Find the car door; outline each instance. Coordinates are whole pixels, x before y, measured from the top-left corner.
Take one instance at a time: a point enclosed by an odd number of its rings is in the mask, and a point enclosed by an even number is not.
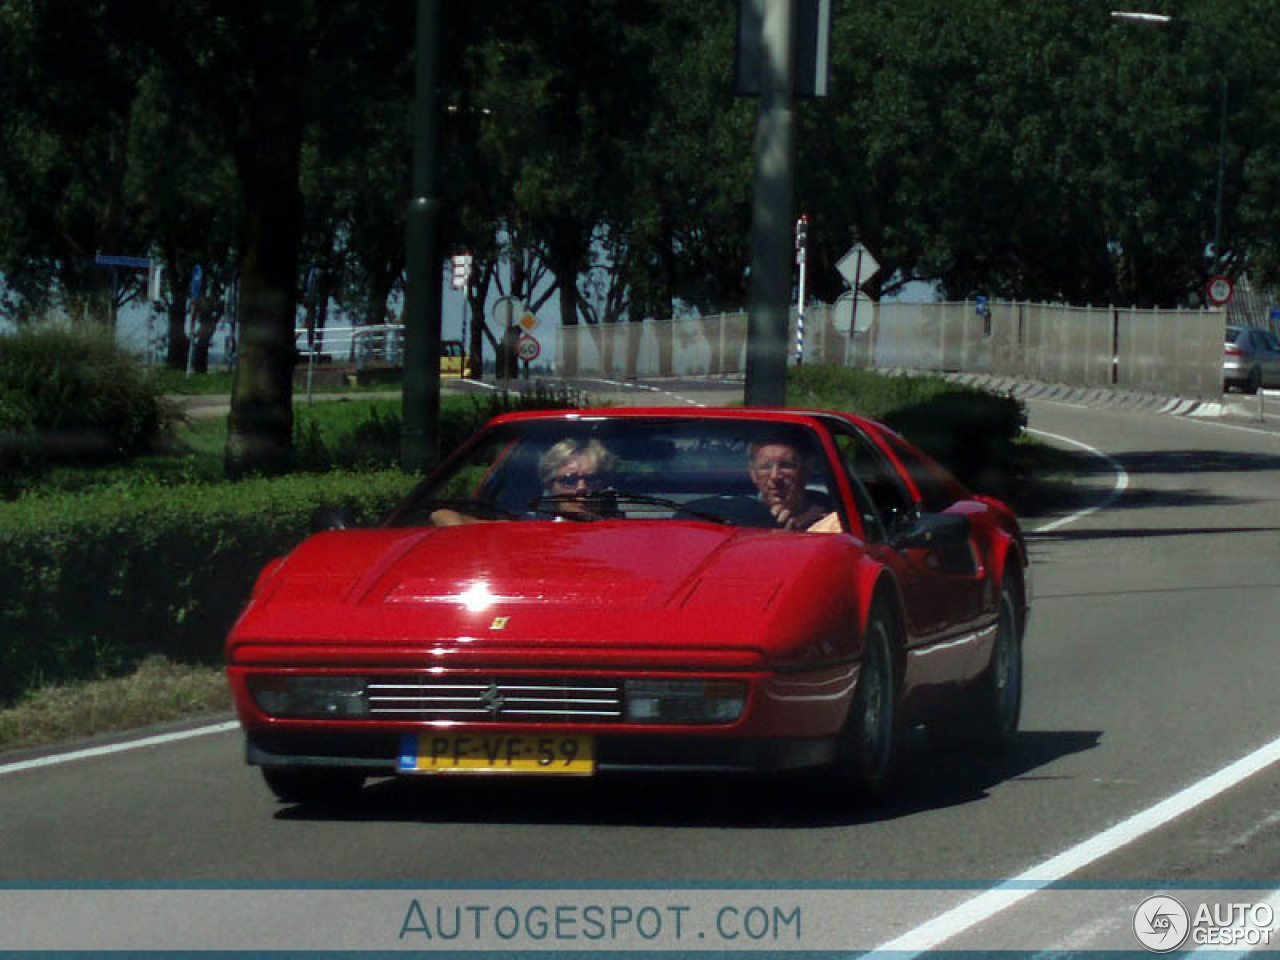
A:
[[[831,432],[847,480],[853,488],[871,552],[894,570],[901,584],[908,623],[907,675],[911,686],[935,686],[970,677],[975,669],[978,625],[988,576],[971,544],[961,552],[899,546],[895,540],[920,517],[920,507],[897,468],[875,442],[851,424],[833,424]]]

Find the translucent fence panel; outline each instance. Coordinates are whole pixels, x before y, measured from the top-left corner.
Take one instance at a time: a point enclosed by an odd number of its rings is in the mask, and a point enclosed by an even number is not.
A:
[[[871,354],[873,364],[878,367],[935,370],[941,368],[941,315],[936,304],[884,303],[880,302]]]
[[[1024,370],[1011,370],[1046,381],[1081,386],[1109,386],[1112,382],[1113,354],[1113,312],[1110,308],[1066,307],[1059,305],[1027,303],[1017,306],[1022,322],[1022,334],[1025,357]]]
[[[826,305],[809,305],[805,314],[804,362],[925,371],[990,373],[1086,387],[1118,386],[1144,392],[1205,399],[1221,394],[1222,311],[1135,310],[994,301],[984,317],[973,302],[915,304],[891,302],[860,305],[857,330],[849,334],[835,329],[835,311]],[[623,377],[740,375],[745,371],[748,321],[746,313],[729,313],[670,321],[565,327],[558,329],[556,369],[559,375]],[[786,349],[789,364],[795,360],[796,316],[792,310]]]
[[[1148,311],[1117,310],[1118,385],[1135,390],[1204,399],[1220,396],[1223,390],[1222,370],[1225,317],[1222,311]]]

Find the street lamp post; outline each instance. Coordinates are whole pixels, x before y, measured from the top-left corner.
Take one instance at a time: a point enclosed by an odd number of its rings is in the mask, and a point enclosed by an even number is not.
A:
[[[1228,78],[1225,68],[1221,68],[1221,99],[1219,133],[1218,165],[1214,217],[1214,230],[1210,273],[1217,274],[1221,263],[1221,251],[1224,193],[1226,142],[1229,98]],[[1137,11],[1122,11],[1112,10],[1111,17],[1116,20],[1165,26],[1179,21],[1213,33],[1218,32],[1194,20],[1178,19],[1171,15]]]

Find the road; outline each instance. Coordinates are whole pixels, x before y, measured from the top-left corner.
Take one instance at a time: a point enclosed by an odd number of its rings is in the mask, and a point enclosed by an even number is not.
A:
[[[0,767],[0,880],[11,886],[92,881],[180,883],[662,884],[930,888],[927,900],[885,927],[885,940],[935,916],[939,922],[906,945],[988,948],[1033,929],[1056,949],[1094,949],[1134,917],[1134,895],[1084,916],[1036,916],[1032,902],[990,908],[982,892],[1013,877],[1030,889],[1058,880],[1103,889],[1174,885],[1249,885],[1258,900],[1280,888],[1280,767],[1273,763],[1280,731],[1280,643],[1280,433],[1256,424],[1031,402],[1030,425],[1043,439],[1079,452],[1085,511],[1029,518],[1036,599],[1026,644],[1024,731],[1006,757],[984,761],[939,754],[920,738],[910,740],[902,790],[888,806],[867,810],[785,780],[546,783],[489,781],[385,781],[367,788],[358,804],[343,812],[278,806],[242,757],[234,729],[41,767]],[[1245,768],[1200,782],[1261,749]]]

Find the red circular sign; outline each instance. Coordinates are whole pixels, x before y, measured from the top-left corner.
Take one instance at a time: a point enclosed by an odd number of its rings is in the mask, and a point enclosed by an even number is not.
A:
[[[1210,278],[1207,287],[1207,296],[1210,303],[1216,306],[1224,305],[1230,301],[1234,292],[1234,288],[1230,279],[1225,276],[1219,275]]]
[[[522,335],[517,342],[517,356],[521,359],[530,362],[536,359],[540,354],[540,344],[536,338],[528,335]]]

